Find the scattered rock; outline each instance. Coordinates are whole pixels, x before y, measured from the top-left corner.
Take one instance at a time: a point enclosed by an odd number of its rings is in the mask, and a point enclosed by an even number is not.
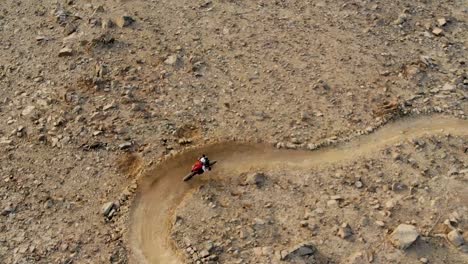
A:
[[[11,145],[13,144],[13,140],[11,140],[7,138],[2,137],[1,139],[0,137],[0,145]]]
[[[103,111],[107,111],[108,110],[116,107],[115,104],[116,103],[111,102],[113,103],[108,104],[103,107]]]
[[[400,25],[404,23],[408,18],[408,15],[404,13],[400,14],[398,18],[393,22],[396,25]]]
[[[316,248],[314,247],[312,243],[303,243],[296,246],[295,246],[289,250],[284,250],[286,251],[281,252],[281,260],[290,260],[299,257],[309,256],[314,254],[316,252]]]
[[[77,30],[78,26],[74,23],[69,23],[64,27],[63,31],[65,36],[67,36],[73,33]]]
[[[297,138],[292,138],[291,141],[292,144],[296,144],[297,145],[302,143],[302,141]]]
[[[428,263],[428,259],[423,257],[424,258],[421,258],[418,260],[422,263],[426,263],[424,264]]]
[[[127,27],[134,23],[136,21],[131,17],[127,15],[124,15],[122,16],[115,17],[113,21],[115,24],[116,25],[121,28]]]
[[[415,226],[406,224],[400,224],[393,232],[390,236],[390,240],[395,247],[403,250],[408,248],[409,247],[416,241],[419,236],[419,234]]]
[[[208,250],[202,250],[199,254],[199,255],[201,258],[205,258],[209,256],[210,256],[210,254]]]
[[[101,213],[102,211],[102,213],[105,217],[109,217],[111,212],[115,207],[116,206],[114,202],[108,202],[106,203],[102,206]]]
[[[396,192],[399,193],[397,192],[402,192],[408,189],[408,186],[402,183],[397,182],[392,184],[392,191]]]
[[[434,35],[439,36],[443,34],[443,29],[442,29],[438,27],[437,27],[433,29],[432,32]]]
[[[337,200],[328,200],[327,202],[327,206],[330,207],[334,207],[338,206],[338,204]]]
[[[119,149],[124,150],[124,149],[128,149],[128,148],[132,147],[133,143],[132,145],[132,142],[125,142],[119,145]]]
[[[437,23],[439,27],[442,27],[446,25],[447,24],[447,20],[444,18],[439,18],[438,20],[437,18]]]
[[[448,83],[444,84],[444,85],[441,90],[444,91],[455,91],[456,87],[455,85]]]
[[[396,161],[399,160],[401,160],[401,155],[398,153],[393,153],[392,155],[392,159]]]
[[[265,256],[272,256],[274,253],[274,249],[271,247],[262,247],[262,255]]]
[[[468,254],[468,245],[466,244],[465,244],[461,246],[460,245],[459,250],[465,254]]]
[[[382,221],[379,220],[374,222],[380,227],[385,227],[385,223]]]
[[[385,203],[385,207],[390,210],[394,208],[395,206],[395,202],[393,200],[389,200]]]
[[[192,140],[190,140],[192,139],[182,138],[178,140],[178,144],[183,145],[187,145],[192,143]]]
[[[264,186],[266,180],[266,176],[264,173],[260,172],[256,172],[248,175],[246,180],[246,184],[255,185],[259,188],[263,186]]]
[[[372,252],[362,251],[360,251],[353,254],[349,257],[345,263],[348,264],[359,264],[372,263],[373,261],[373,256]]]
[[[61,57],[71,56],[73,55],[73,51],[72,49],[68,47],[65,47],[63,48],[59,51],[58,56]]]
[[[458,247],[464,244],[464,240],[461,234],[456,230],[453,230],[447,234],[447,237],[450,242],[455,246]]]
[[[337,235],[343,239],[347,239],[348,238],[353,234],[352,231],[351,227],[346,223],[343,223],[339,229]]]
[[[28,116],[32,114],[35,109],[35,106],[29,105],[30,106],[26,106],[21,113],[23,117],[24,116]]]
[[[329,198],[332,200],[343,200],[342,196],[338,195],[333,195]]]
[[[105,10],[104,6],[100,5],[98,6],[94,9],[94,13],[98,13],[97,12],[101,13],[105,12]]]
[[[104,30],[105,29],[113,28],[115,25],[113,21],[109,19],[105,19],[101,22],[101,26]]]
[[[277,142],[275,145],[276,148],[280,149],[285,148],[286,144],[287,143],[281,142]]]
[[[258,257],[262,256],[263,252],[262,253],[262,248],[260,247],[256,247],[251,250],[253,250],[253,254]]]
[[[258,218],[254,218],[254,224],[257,225],[264,225],[266,224],[265,220]]]
[[[143,111],[145,108],[143,104],[138,103],[134,103],[132,104],[131,105],[130,110],[135,111],[133,112]]]
[[[310,115],[306,112],[302,111],[300,115],[300,120],[302,121],[306,121],[310,120]]]
[[[42,142],[46,142],[47,140],[47,136],[44,134],[39,134],[37,138],[38,141]]]
[[[430,57],[428,56],[420,56],[420,62],[429,67],[434,67],[436,64],[434,60]]]
[[[63,38],[62,41],[63,44],[70,45],[75,43],[79,43],[82,39],[84,35],[83,32],[78,32],[80,33],[74,32],[68,36]]]
[[[168,56],[164,62],[165,64],[170,65],[174,65],[178,62],[179,58],[178,55],[175,54],[173,55]]]
[[[359,189],[363,187],[363,183],[360,181],[356,181],[355,183],[355,187]]]
[[[6,216],[14,212],[15,210],[15,208],[10,205],[6,207],[2,210],[1,214],[2,216]]]
[[[46,36],[43,36],[41,35],[36,37],[36,41],[44,41],[48,40]]]

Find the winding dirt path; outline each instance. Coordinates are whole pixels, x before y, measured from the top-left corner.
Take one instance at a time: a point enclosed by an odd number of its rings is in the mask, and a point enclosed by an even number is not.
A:
[[[192,149],[170,158],[165,162],[154,168],[144,179],[140,187],[137,197],[134,201],[130,224],[130,240],[132,252],[131,263],[155,263],[168,264],[183,263],[182,258],[174,251],[170,239],[170,224],[172,219],[173,211],[189,191],[204,181],[216,179],[221,180],[226,171],[247,172],[256,169],[268,170],[278,167],[311,168],[326,164],[341,162],[370,154],[386,146],[404,140],[429,134],[442,134],[449,133],[453,135],[464,136],[468,135],[468,121],[439,116],[407,118],[387,125],[370,135],[363,136],[348,143],[315,151],[305,151],[279,150],[272,147],[258,144],[228,143],[220,143]],[[213,172],[198,178],[196,176],[191,182],[186,183],[181,180],[194,161],[203,152],[213,159],[219,160]]]

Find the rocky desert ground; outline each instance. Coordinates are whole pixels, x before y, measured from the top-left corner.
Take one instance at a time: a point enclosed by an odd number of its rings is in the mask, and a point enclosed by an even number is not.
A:
[[[466,0],[438,1],[323,0],[261,1],[107,0],[26,1],[1,0],[0,5],[0,263],[416,263],[467,263],[468,219],[468,149],[467,92],[468,4]],[[218,162],[212,171],[185,184],[181,179],[202,152]]]
[[[466,240],[467,194],[466,189],[467,171],[465,167],[468,160],[463,152],[467,137],[428,136],[397,143],[376,152],[371,158],[359,159],[307,170],[275,169],[266,173],[262,171],[231,175],[221,174],[223,181],[206,180],[190,195],[186,197],[176,212],[172,235],[180,252],[186,251],[188,260],[216,260],[220,263],[279,263],[304,245],[315,251],[312,255],[321,257],[298,263],[468,263],[467,245],[458,245],[453,239]],[[402,224],[417,226],[415,233],[420,238],[411,245],[394,242],[395,229]],[[464,230],[465,238],[459,233],[455,229]],[[453,232],[445,239],[446,232]],[[399,249],[409,247],[403,252]],[[451,229],[452,224],[457,226]]]

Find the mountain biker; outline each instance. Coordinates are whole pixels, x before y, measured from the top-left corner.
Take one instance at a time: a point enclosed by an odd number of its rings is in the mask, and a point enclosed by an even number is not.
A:
[[[195,163],[192,168],[192,172],[196,172],[200,174],[207,171],[207,170],[211,170],[210,163],[209,159],[208,158],[204,153]]]

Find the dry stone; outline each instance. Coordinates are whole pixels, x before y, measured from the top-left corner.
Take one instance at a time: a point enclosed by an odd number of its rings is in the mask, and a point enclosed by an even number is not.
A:
[[[73,55],[73,51],[72,49],[68,47],[65,47],[61,49],[58,54],[59,57],[64,57],[71,56]]]
[[[103,215],[107,217],[110,213],[115,206],[114,202],[109,202],[105,203],[102,207],[102,211],[101,209]]]
[[[458,247],[464,244],[464,240],[461,234],[456,230],[452,230],[447,236],[448,240],[455,246]]]
[[[316,251],[315,245],[314,247],[312,243],[304,243],[297,245],[288,250],[282,252],[281,257],[282,260],[288,260],[299,257],[303,257],[313,255]]]
[[[409,247],[416,241],[419,236],[419,234],[415,226],[406,224],[400,224],[394,231],[390,236],[390,239],[392,243],[395,247],[403,250],[408,248]]]
[[[266,179],[266,175],[264,173],[260,172],[256,172],[248,175],[246,180],[246,184],[250,184],[255,185],[258,187],[262,187],[265,183]]]
[[[124,16],[119,16],[113,19],[115,20],[112,22],[116,23],[114,24],[121,28],[130,26],[135,20],[131,17],[126,15],[122,15]]]

